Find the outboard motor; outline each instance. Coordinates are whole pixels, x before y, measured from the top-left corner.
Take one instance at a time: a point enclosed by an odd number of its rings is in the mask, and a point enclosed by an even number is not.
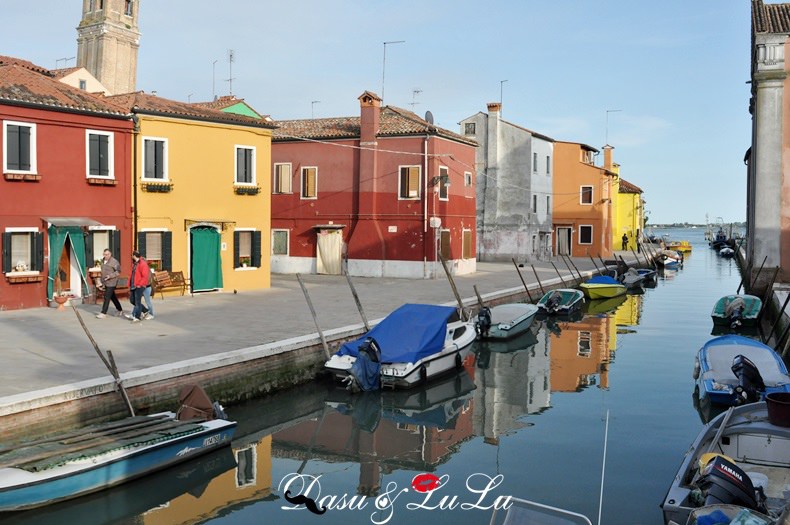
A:
[[[727,319],[730,323],[730,328],[735,329],[741,326],[744,312],[746,308],[746,304],[743,298],[737,297],[726,305],[724,313]]]
[[[738,466],[721,456],[717,456],[704,467],[698,486],[705,496],[704,505],[721,504],[728,504],[737,505],[766,514],[765,501],[765,496],[761,487],[756,490],[749,476]]]
[[[742,355],[736,355],[730,368],[738,379],[738,383],[734,390],[736,394],[736,402],[738,405],[760,401],[761,393],[765,391],[765,385],[758,369],[751,360]]]
[[[559,306],[561,302],[562,298],[561,294],[554,292],[545,303],[545,307],[548,313],[555,312]]]
[[[381,350],[376,341],[372,337],[368,337],[358,346],[357,356],[350,370],[349,376],[344,380],[347,389],[353,392],[378,390],[380,387]]]
[[[478,313],[476,326],[479,334],[483,337],[487,337],[492,324],[492,320],[491,311],[489,307],[483,307]]]

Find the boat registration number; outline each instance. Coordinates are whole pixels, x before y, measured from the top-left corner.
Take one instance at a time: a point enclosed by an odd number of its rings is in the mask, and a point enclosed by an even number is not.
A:
[[[221,442],[222,438],[220,434],[218,434],[211,436],[207,437],[204,441],[203,446],[209,446],[217,444]]]

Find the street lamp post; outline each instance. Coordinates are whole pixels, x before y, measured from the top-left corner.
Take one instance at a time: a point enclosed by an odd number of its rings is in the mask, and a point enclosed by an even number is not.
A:
[[[509,80],[501,80],[500,83],[500,106],[502,105],[503,97],[503,84]],[[500,107],[500,111],[501,113],[501,109]]]
[[[313,100],[315,101],[311,101],[311,119],[314,119],[314,104],[322,102],[319,100]]]
[[[386,57],[386,49],[388,44],[396,44],[405,43],[404,39],[399,41],[387,41],[383,42],[383,58],[382,73],[381,96],[382,102],[384,99],[384,83],[385,79]]]
[[[608,145],[608,127],[609,113],[616,112],[620,112],[623,110],[621,109],[613,109],[609,110],[606,110],[606,118],[605,139],[605,145]]]

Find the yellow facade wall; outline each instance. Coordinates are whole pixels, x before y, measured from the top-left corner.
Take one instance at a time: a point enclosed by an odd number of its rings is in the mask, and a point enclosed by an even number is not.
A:
[[[215,226],[221,234],[222,247],[220,251],[224,291],[261,289],[270,287],[271,161],[271,130],[261,128],[146,115],[141,113],[139,124],[140,131],[136,136],[136,186],[137,232],[164,230],[172,232],[172,271],[183,271],[185,276],[190,277],[190,228],[197,224]],[[165,139],[167,175],[171,188],[169,192],[146,191],[143,179],[143,142],[144,138]],[[261,231],[261,263],[259,268],[234,268],[234,233],[237,229]],[[255,184],[260,190],[256,195],[236,194],[234,188],[236,146],[254,148]]]
[[[628,249],[637,250],[636,238],[637,233],[642,234],[642,202],[641,195],[637,193],[621,193],[617,190],[615,193],[617,199],[615,224],[613,244],[618,250],[622,248],[622,234],[627,233],[629,240],[628,245]]]

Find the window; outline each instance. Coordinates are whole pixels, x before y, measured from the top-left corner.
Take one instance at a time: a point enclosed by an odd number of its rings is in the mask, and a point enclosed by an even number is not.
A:
[[[236,461],[237,465],[236,472],[236,484],[237,488],[248,486],[255,486],[256,482],[257,458],[256,450],[254,446],[250,446],[246,448],[236,451]]]
[[[591,347],[592,333],[588,331],[579,331],[578,334],[578,350],[577,352],[578,356],[587,358],[591,356]]]
[[[132,16],[133,8],[133,4],[132,0],[125,0],[124,14],[127,16]]]
[[[439,177],[438,181],[439,193],[439,200],[449,200],[449,171],[447,167],[439,167]]]
[[[106,227],[96,227],[101,229],[90,229],[88,233],[85,237],[85,249],[86,267],[94,267],[96,261],[102,259],[104,249],[108,248],[115,259],[120,261],[120,231],[112,229],[106,229]]]
[[[472,186],[472,176],[471,172],[464,172],[464,183],[466,187]]]
[[[465,123],[464,128],[464,134],[467,135],[475,135],[476,133],[476,125],[473,121],[472,123]]]
[[[87,163],[88,167],[87,174],[88,177],[94,177],[113,178],[113,134],[108,132],[95,131],[87,130]]]
[[[532,211],[533,213],[537,213],[537,195],[533,195],[532,202]]]
[[[43,271],[43,234],[34,228],[9,228],[3,233],[2,242],[2,272],[7,273],[34,271]]]
[[[551,172],[550,168],[551,164],[551,160],[550,156],[546,156],[546,173],[548,176]]]
[[[253,147],[236,146],[235,151],[235,159],[236,164],[235,169],[235,183],[240,184],[253,185],[256,183],[255,172],[255,148]]]
[[[581,186],[580,191],[580,204],[587,205],[593,205],[593,186]]]
[[[462,253],[464,259],[470,259],[474,258],[474,252],[472,242],[472,232],[468,229],[464,229],[462,237]]]
[[[272,247],[271,251],[272,255],[289,255],[289,230],[272,230]]]
[[[261,264],[261,232],[252,230],[236,230],[234,233],[234,268],[259,268]]]
[[[419,199],[421,195],[420,193],[421,173],[420,166],[401,166],[399,172],[399,199]]]
[[[274,164],[274,174],[273,193],[292,193],[292,167],[290,163]]]
[[[79,79],[79,89],[83,90],[87,90],[87,81],[83,79]]]
[[[172,232],[166,231],[142,231],[138,233],[138,250],[141,254],[148,262],[150,267],[155,270],[165,270],[172,271]]]
[[[593,234],[593,227],[590,225],[581,225],[579,228],[579,244],[590,245],[592,244]]]
[[[551,205],[550,196],[547,196],[546,199],[546,211],[547,215],[551,213]]]
[[[4,145],[4,161],[3,168],[5,172],[36,173],[36,128],[35,124],[8,121],[4,121],[3,125]]]
[[[301,170],[301,198],[306,199],[313,199],[317,198],[317,167],[303,167]]]
[[[538,169],[537,164],[537,153],[535,152],[533,152],[533,173],[537,173]]]
[[[143,157],[143,167],[144,165],[143,179],[156,180],[164,181],[168,180],[167,165],[167,140],[159,138],[144,138]]]

